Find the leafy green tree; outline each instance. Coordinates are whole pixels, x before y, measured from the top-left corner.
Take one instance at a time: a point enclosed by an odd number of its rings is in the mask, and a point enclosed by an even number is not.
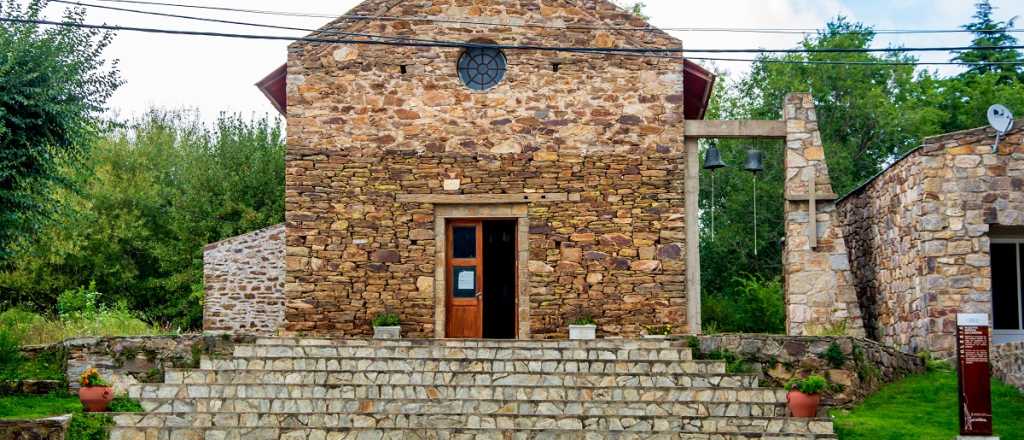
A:
[[[998,63],[1016,63],[1024,61],[1024,57],[1018,49],[975,49],[961,52],[955,56],[952,60],[968,63],[994,63],[971,66],[960,77],[967,77],[994,74],[998,76],[1000,83],[1005,84],[1024,80],[1024,65],[1016,64],[994,64]],[[975,4],[976,10],[973,22],[963,25],[963,29],[971,31],[974,35],[971,47],[995,47],[1016,45],[1018,40],[1007,30],[1014,27],[1017,16],[1005,21],[998,21],[993,16],[995,8],[990,4],[989,0],[981,0]]]
[[[283,221],[284,185],[284,146],[279,126],[265,119],[250,122],[222,115],[212,131],[184,113],[152,113],[126,127],[114,129],[95,145],[83,166],[65,167],[63,176],[78,190],[56,190],[59,207],[54,221],[47,224],[36,239],[17,242],[17,257],[12,269],[0,274],[0,297],[41,310],[51,310],[60,292],[96,283],[94,290],[105,292],[99,300],[109,305],[123,301],[155,323],[182,328],[196,328],[201,324],[202,276],[202,250],[206,244]]]
[[[954,61],[977,63],[1022,63],[1018,64],[986,64],[970,66],[961,74],[950,78],[935,80],[936,93],[928,105],[938,109],[943,116],[940,132],[950,132],[987,125],[986,112],[989,106],[996,103],[1004,104],[1019,115],[1024,112],[1024,55],[1017,49],[982,50],[963,51],[954,57]],[[993,18],[994,9],[987,0],[977,3],[973,22],[962,27],[975,33],[971,45],[975,47],[986,47],[1015,45],[1019,42],[1007,29],[1013,27],[1016,17],[1001,22]]]
[[[0,100],[0,261],[10,257],[12,244],[21,234],[32,233],[38,224],[38,215],[44,213],[50,202],[44,189],[58,180],[58,162],[79,158],[92,141],[97,130],[97,118],[106,101],[121,83],[116,65],[106,66],[103,60],[103,52],[111,41],[112,34],[103,31],[70,27],[41,27],[29,23],[0,22]],[[0,7],[0,17],[28,20],[38,19],[47,2],[43,0],[32,0],[24,7],[16,0],[6,0]],[[72,8],[65,11],[63,21],[81,23],[86,15],[83,8]]]

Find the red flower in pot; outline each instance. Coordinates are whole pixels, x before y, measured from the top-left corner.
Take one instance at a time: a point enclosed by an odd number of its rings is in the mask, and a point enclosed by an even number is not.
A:
[[[89,368],[81,374],[80,379],[79,398],[84,407],[86,412],[103,412],[107,410],[109,403],[113,400],[114,396],[113,389],[107,381],[102,378],[96,368]]]
[[[791,414],[795,417],[816,417],[821,398],[820,393],[828,387],[828,383],[824,377],[816,375],[812,375],[802,379],[792,379],[786,384],[787,394],[787,401]]]

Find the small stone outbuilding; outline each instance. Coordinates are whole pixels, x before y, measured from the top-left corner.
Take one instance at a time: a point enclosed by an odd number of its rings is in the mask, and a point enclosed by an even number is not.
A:
[[[1024,303],[1021,299],[1021,275],[1024,247],[1024,124],[1019,120],[994,151],[995,133],[992,128],[979,128],[929,138],[883,172],[840,200],[838,206],[867,336],[906,351],[930,351],[949,356],[954,352],[956,313],[986,313],[991,315],[995,344],[1024,339]]]

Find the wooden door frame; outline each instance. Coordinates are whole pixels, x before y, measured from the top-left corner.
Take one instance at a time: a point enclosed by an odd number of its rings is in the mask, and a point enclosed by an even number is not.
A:
[[[448,287],[447,264],[447,229],[448,221],[457,219],[478,220],[516,220],[515,253],[516,269],[515,286],[516,292],[515,305],[516,339],[530,339],[530,305],[528,288],[529,278],[528,266],[529,254],[529,234],[528,202],[523,203],[459,204],[434,204],[435,260],[434,292],[435,296],[434,337],[440,339],[446,338],[447,322],[447,291]]]

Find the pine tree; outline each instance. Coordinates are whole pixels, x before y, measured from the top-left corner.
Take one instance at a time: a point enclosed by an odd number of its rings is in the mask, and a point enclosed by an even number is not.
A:
[[[973,33],[972,47],[995,47],[1016,45],[1018,41],[1008,30],[1013,27],[1017,17],[1004,21],[998,21],[993,18],[994,7],[990,4],[989,0],[982,0],[975,4],[976,11],[973,17],[974,21],[960,27]],[[1017,49],[1000,49],[996,50],[971,50],[960,52],[953,60],[968,63],[1019,62],[1024,62],[1024,57]],[[984,64],[971,67],[960,76],[965,78],[989,74],[996,74],[1000,76],[999,82],[1004,83],[1024,80],[1024,66],[1017,64]]]

